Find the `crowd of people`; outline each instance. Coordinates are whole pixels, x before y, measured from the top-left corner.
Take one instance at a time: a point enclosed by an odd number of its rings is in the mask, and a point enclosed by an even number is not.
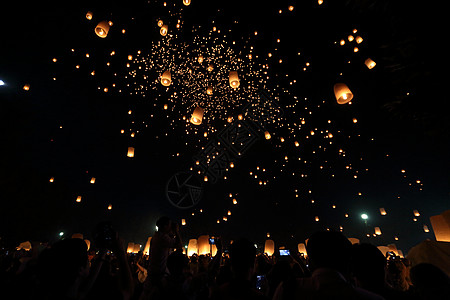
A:
[[[81,238],[63,239],[45,247],[34,247],[30,250],[8,251],[4,248],[0,257],[0,271],[1,299],[131,299],[141,300],[178,299],[182,300],[221,299],[395,299],[450,299],[450,280],[447,274],[436,265],[423,263],[411,267],[408,260],[394,255],[385,256],[375,245],[361,243],[352,245],[342,233],[329,231],[317,232],[311,235],[306,246],[307,257],[297,252],[285,256],[258,254],[252,242],[246,239],[237,239],[230,245],[222,245],[221,239],[215,239],[217,253],[212,257],[203,255],[187,257],[182,250],[182,243],[178,226],[167,217],[161,217],[157,222],[158,229],[151,241],[149,255],[126,253],[122,240],[108,223],[99,223],[91,250]]]

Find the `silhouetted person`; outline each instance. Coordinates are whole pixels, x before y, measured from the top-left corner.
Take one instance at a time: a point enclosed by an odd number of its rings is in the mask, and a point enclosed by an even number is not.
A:
[[[168,273],[167,266],[167,260],[171,251],[174,249],[181,249],[182,245],[181,237],[180,237],[178,224],[174,223],[168,217],[164,216],[157,220],[156,225],[158,229],[152,238],[149,253],[149,266],[147,272],[147,277],[144,286],[144,290],[140,299],[151,299],[152,295],[158,291],[156,290],[161,290],[161,281],[164,275]]]
[[[415,295],[421,299],[450,299],[450,280],[448,276],[440,269],[433,264],[425,263],[421,263],[411,268],[410,272],[410,276],[413,286],[413,290]]]
[[[230,255],[231,267],[233,278],[231,282],[223,284],[213,292],[211,299],[263,299],[269,299],[257,291],[251,284],[251,280],[253,273],[256,254],[256,250],[253,244],[249,241],[245,239],[241,239],[235,241],[231,246]]]
[[[284,282],[280,284],[273,298],[274,300],[289,299],[383,299],[382,297],[351,285],[346,278],[348,276],[350,256],[351,244],[345,236],[338,232],[323,231],[313,234],[309,239],[306,247],[311,267],[313,271],[311,277],[296,279],[293,291],[288,293],[285,289]]]
[[[380,295],[387,299],[404,299],[409,298],[407,294],[403,292],[395,290],[387,285],[385,278],[386,258],[376,246],[369,244],[364,243],[352,245],[351,258],[351,274],[357,287],[359,287]]]
[[[406,291],[410,288],[409,277],[409,273],[408,269],[405,265],[400,257],[397,256],[393,259],[388,260],[386,271],[387,269],[386,277],[387,283],[394,289],[400,291]]]

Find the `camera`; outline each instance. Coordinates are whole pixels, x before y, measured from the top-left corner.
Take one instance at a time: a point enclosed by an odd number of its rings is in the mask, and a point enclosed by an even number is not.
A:
[[[280,257],[281,256],[288,256],[290,255],[290,251],[286,249],[283,249],[279,250]]]
[[[263,282],[265,279],[265,275],[258,275],[257,278],[256,283],[256,287],[259,291],[262,288]]]
[[[209,243],[211,244],[215,244],[215,240],[213,236],[212,238],[209,238]]]

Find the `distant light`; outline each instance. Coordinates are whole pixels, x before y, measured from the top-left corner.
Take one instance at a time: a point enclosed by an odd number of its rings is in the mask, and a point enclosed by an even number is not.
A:
[[[363,220],[367,220],[368,219],[368,215],[364,213],[362,215],[361,213],[361,217]]]
[[[0,80],[0,86],[4,86],[5,84],[6,83],[2,80]]]
[[[61,238],[64,234],[65,233],[61,231],[59,234],[60,237],[61,235]]]

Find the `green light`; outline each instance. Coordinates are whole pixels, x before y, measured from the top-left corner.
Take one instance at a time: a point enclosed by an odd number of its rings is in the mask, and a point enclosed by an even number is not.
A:
[[[368,215],[364,213],[362,215],[361,213],[361,217],[363,220],[367,220],[368,219]]]

